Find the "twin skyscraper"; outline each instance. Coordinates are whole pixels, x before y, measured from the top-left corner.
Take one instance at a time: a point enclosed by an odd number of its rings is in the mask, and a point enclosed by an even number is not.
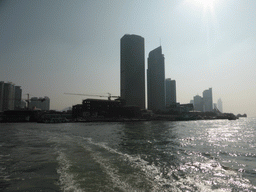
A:
[[[120,51],[121,57],[121,65],[120,69],[121,75],[121,98],[126,100],[126,105],[133,106],[138,106],[142,109],[145,109],[145,57],[144,38],[140,36],[136,35],[129,35],[125,34],[121,39],[121,47]],[[167,106],[176,103],[176,88],[175,81],[169,79],[165,80],[165,66],[164,57],[161,46],[153,50],[149,54],[148,60],[147,79],[147,95],[148,109],[155,111],[161,110],[165,110]]]

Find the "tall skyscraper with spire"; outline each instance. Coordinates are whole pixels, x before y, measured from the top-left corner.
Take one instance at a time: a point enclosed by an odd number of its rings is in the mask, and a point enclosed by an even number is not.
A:
[[[145,109],[145,63],[144,38],[140,36],[136,35],[129,35],[127,34],[122,37],[120,41],[121,45],[120,47],[121,61],[120,74],[121,72],[121,80],[120,84],[121,88],[121,98],[126,100],[126,105],[134,106],[138,106],[142,109]]]
[[[162,110],[166,109],[165,94],[165,71],[164,56],[162,53],[162,49],[160,45],[159,47],[153,50],[149,53],[148,61],[147,78],[147,86],[148,92],[147,90],[148,96],[148,109],[153,111]]]

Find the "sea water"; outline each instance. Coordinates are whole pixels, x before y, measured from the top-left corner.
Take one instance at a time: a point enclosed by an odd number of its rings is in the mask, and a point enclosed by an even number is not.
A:
[[[170,121],[157,121],[117,123],[112,122],[102,123],[75,123],[53,124],[25,123],[0,123],[0,191],[9,192],[19,191],[34,192],[40,191],[44,192],[61,191],[67,192],[118,191],[143,191],[147,192],[154,191],[226,191],[256,191],[256,118],[242,118],[232,121],[227,120],[185,121],[176,122]]]

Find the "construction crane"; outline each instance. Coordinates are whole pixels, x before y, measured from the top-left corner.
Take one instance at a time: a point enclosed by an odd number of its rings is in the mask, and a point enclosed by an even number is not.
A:
[[[85,96],[100,97],[107,97],[109,101],[110,100],[112,99],[110,98],[120,98],[120,96],[112,96],[109,92],[108,94],[107,92],[108,96],[100,95],[95,95],[85,94],[71,93],[65,93],[63,94],[72,95],[76,95]]]

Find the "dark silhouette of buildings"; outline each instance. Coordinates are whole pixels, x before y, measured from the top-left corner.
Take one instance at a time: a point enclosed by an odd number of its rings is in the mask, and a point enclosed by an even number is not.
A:
[[[14,110],[14,102],[15,87],[13,83],[11,83],[7,82],[9,83],[4,83],[4,87],[3,100],[3,107],[2,111],[9,110]]]
[[[165,69],[164,56],[162,53],[162,49],[160,45],[159,47],[153,50],[149,53],[148,62],[147,77],[147,81],[148,105],[148,109],[153,111],[164,110],[166,109],[165,96]]]
[[[14,102],[14,109],[18,109],[21,108],[21,102],[22,94],[22,90],[20,86],[15,86]]]
[[[97,116],[106,117],[113,117],[116,116],[117,118],[120,113],[120,107],[122,106],[122,102],[119,100],[110,100],[90,99],[85,99],[87,100],[83,100],[82,104],[74,105],[72,111],[73,111],[73,115],[75,118],[78,117],[99,117]]]
[[[20,87],[21,86],[16,86],[12,83],[10,82],[4,83],[4,81],[1,81],[0,84],[0,111],[4,111],[9,110],[19,109],[21,108],[21,104],[22,90]]]
[[[4,91],[4,82],[2,81],[0,81],[0,111],[4,110],[3,109],[3,105]]]
[[[166,79],[166,84],[165,82],[166,88],[166,106],[167,108],[177,103],[176,98],[176,82],[175,80],[171,80],[171,78],[167,78],[169,79]]]
[[[121,83],[120,81],[121,89],[121,98],[126,101],[126,105],[131,106],[137,106],[144,110],[145,106],[145,63],[144,42],[144,38],[140,36],[136,35],[127,35],[127,34],[122,37],[120,41],[121,45],[120,49],[121,59],[121,65],[120,69],[121,75]]]
[[[133,106],[123,106],[125,105],[125,101],[121,99],[111,100],[90,99],[85,99],[87,100],[83,100],[82,104],[74,105],[72,109],[72,114],[74,119],[80,118],[85,119],[93,119],[95,120],[99,118],[118,118],[125,117],[132,118],[136,117],[137,118],[141,116],[141,111],[139,107]]]

